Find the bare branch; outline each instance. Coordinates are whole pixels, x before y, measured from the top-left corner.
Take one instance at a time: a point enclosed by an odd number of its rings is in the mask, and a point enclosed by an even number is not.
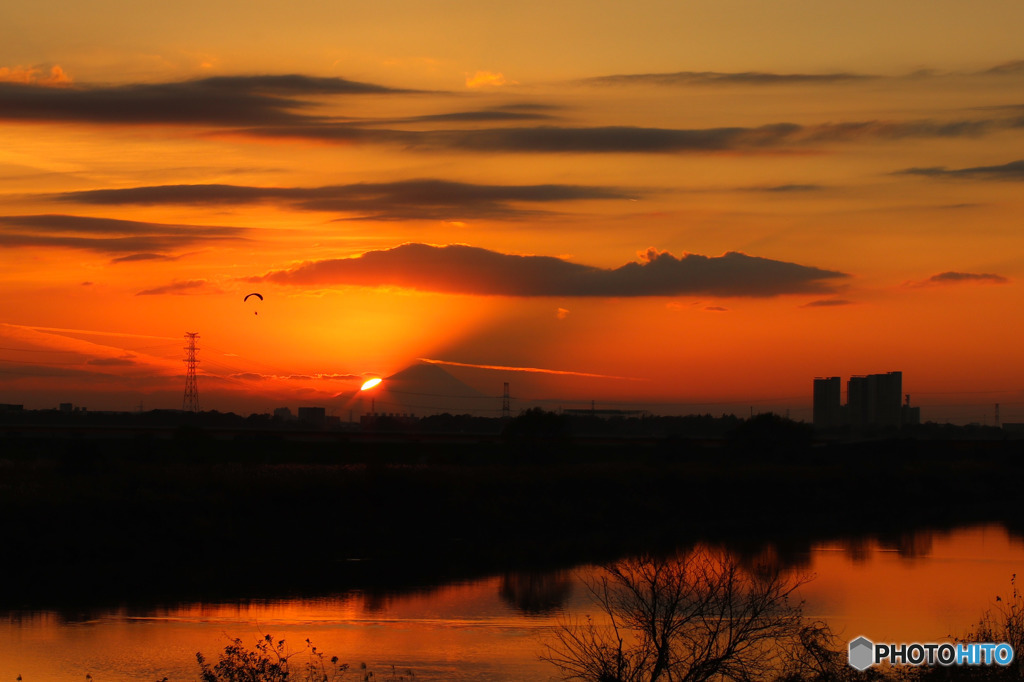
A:
[[[842,668],[830,634],[824,624],[806,624],[800,606],[789,600],[806,577],[785,577],[773,570],[744,571],[734,559],[702,548],[670,558],[647,556],[623,560],[605,566],[602,576],[588,582],[590,593],[601,614],[599,622],[589,618],[584,622],[559,626],[545,658],[559,668],[564,679],[586,682],[654,682],[658,680],[697,682],[714,679],[742,681],[768,679],[804,671],[816,676]]]

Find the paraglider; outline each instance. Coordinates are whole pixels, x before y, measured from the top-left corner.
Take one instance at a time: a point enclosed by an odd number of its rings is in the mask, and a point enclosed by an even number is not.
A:
[[[246,295],[243,299],[243,304],[251,297],[255,296],[261,301],[263,300],[263,296],[259,293],[253,293]],[[258,311],[254,311],[254,315],[258,315]]]

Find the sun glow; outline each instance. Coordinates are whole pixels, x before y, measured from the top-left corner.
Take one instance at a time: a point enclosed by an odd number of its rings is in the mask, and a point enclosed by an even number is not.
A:
[[[378,385],[382,382],[382,378],[372,378],[367,381],[362,385],[360,390],[367,390],[372,388]]]

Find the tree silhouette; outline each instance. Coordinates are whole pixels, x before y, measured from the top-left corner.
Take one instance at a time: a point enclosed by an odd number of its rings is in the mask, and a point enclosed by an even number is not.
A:
[[[588,582],[593,599],[604,616],[598,621],[588,616],[583,622],[563,623],[555,632],[544,658],[559,668],[563,679],[590,682],[632,682],[772,679],[790,674],[797,679],[827,677],[829,671],[840,672],[842,663],[824,624],[805,622],[800,605],[789,600],[806,578],[785,578],[773,570],[744,571],[733,559],[705,550],[697,550],[672,558],[641,557],[619,561],[605,567],[601,576]]]

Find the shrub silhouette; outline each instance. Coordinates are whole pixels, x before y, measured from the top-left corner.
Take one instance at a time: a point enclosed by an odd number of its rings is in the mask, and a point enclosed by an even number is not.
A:
[[[332,682],[340,679],[348,669],[348,664],[339,664],[337,656],[326,660],[323,654],[307,638],[305,651],[288,653],[285,647],[285,639],[275,642],[269,633],[255,643],[254,649],[248,649],[238,637],[227,645],[218,662],[211,667],[200,652],[195,655],[200,666],[200,682]],[[293,671],[293,659],[302,653],[308,653],[304,665]]]

